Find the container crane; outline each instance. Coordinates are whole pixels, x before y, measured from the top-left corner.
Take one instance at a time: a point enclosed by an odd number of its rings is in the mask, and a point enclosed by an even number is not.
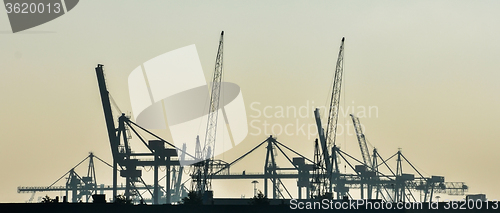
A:
[[[176,147],[172,144],[133,122],[123,112],[118,119],[118,126],[116,129],[111,108],[110,95],[107,89],[104,74],[103,65],[99,64],[95,67],[107,129],[113,157],[113,199],[116,198],[118,188],[117,184],[118,168],[120,168],[120,177],[125,178],[125,198],[136,197],[143,198],[136,183],[146,184],[142,176],[142,171],[139,167],[152,166],[154,171],[153,190],[146,188],[151,195],[153,204],[160,204],[160,188],[158,177],[160,167],[165,167],[166,177],[165,186],[166,192],[166,203],[171,203],[171,171],[172,167],[180,165],[176,150],[194,158],[194,157],[182,149]],[[143,144],[149,151],[140,153],[132,152],[129,142],[133,133]],[[137,130],[140,130],[157,139],[147,141]],[[169,146],[167,149],[165,145]]]

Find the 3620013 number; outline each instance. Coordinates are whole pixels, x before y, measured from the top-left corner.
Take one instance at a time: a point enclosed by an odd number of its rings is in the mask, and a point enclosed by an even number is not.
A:
[[[12,3],[5,4],[5,5],[7,13],[13,13],[28,14],[41,13],[39,14],[48,13],[60,13],[62,8],[60,3],[54,3],[52,6],[50,3],[46,4],[42,3],[16,3],[12,4]]]

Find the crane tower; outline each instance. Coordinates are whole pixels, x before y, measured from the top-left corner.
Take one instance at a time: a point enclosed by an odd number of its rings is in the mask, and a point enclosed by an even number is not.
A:
[[[344,45],[345,38],[342,38],[337,61],[335,72],[332,92],[327,124],[326,133],[324,131],[322,127],[320,116],[319,109],[315,109],[315,117],[317,125],[321,147],[324,165],[326,166],[325,180],[323,181],[322,186],[317,186],[315,187],[317,191],[316,194],[320,197],[325,188],[328,188],[328,193],[332,193],[332,184],[334,181],[332,177],[332,173],[338,173],[338,166],[337,157],[334,150],[335,146],[336,133],[338,117],[341,89],[343,69]],[[321,170],[325,170],[325,169],[318,168]],[[331,149],[331,156],[329,153]]]
[[[215,151],[215,146],[219,105],[220,92],[223,69],[223,41],[224,31],[222,31],[219,42],[218,50],[215,62],[215,66],[211,88],[211,93],[210,98],[209,109],[205,139],[202,149],[201,154],[203,160],[195,165],[195,172],[198,177],[195,183],[196,186],[195,189],[198,193],[203,194],[211,189],[211,179],[213,154]]]

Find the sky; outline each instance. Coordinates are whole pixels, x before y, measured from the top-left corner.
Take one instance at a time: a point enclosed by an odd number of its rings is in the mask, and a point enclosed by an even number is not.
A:
[[[140,64],[163,53],[192,44],[196,45],[207,82],[211,80],[220,32],[224,30],[224,80],[240,86],[247,114],[249,134],[239,145],[217,157],[229,162],[242,155],[272,134],[282,143],[311,158],[313,154],[313,141],[317,136],[313,112],[314,107],[328,105],[334,70],[341,39],[345,36],[344,75],[340,107],[344,110],[339,118],[338,143],[342,150],[360,158],[359,148],[348,113],[354,111],[360,118],[371,147],[376,147],[382,156],[389,157],[399,150],[427,176],[440,175],[450,182],[465,182],[469,187],[468,194],[485,193],[489,199],[500,199],[500,187],[497,183],[500,173],[498,169],[500,142],[498,138],[500,113],[499,79],[500,31],[500,3],[496,1],[360,1],[140,1],[134,0],[108,1],[86,0],[61,17],[26,31],[12,33],[6,12],[0,14],[0,137],[1,187],[0,202],[26,202],[31,194],[17,194],[17,186],[48,186],[92,152],[107,162],[112,161],[94,68],[99,63],[104,64],[109,91],[122,111],[132,113],[127,83],[128,75]],[[250,180],[228,182],[214,181],[215,197],[252,197],[253,187]],[[265,152],[261,150],[235,165],[231,171],[263,172]],[[97,183],[111,184],[111,171],[106,166],[97,165]],[[300,111],[301,106],[304,114],[279,114],[281,109],[294,108]],[[167,140],[172,140],[169,131],[155,130]],[[138,141],[132,141],[133,150],[145,150]],[[288,181],[291,190],[296,193],[295,181]],[[279,131],[287,125],[290,132]],[[36,193],[35,200],[46,193]],[[282,160],[281,167],[290,167]],[[79,167],[82,174],[87,170]],[[256,185],[262,190],[263,183]]]

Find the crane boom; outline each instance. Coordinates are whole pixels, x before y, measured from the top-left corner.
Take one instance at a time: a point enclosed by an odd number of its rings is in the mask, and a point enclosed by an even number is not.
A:
[[[371,158],[367,145],[365,137],[362,130],[360,122],[358,117],[356,117],[352,114],[350,114],[351,117],[353,121],[353,123],[357,137],[359,144],[364,163],[368,166],[368,169],[372,170],[372,166],[373,167]]]
[[[338,56],[335,73],[333,86],[328,119],[327,128],[326,135],[325,135],[329,151],[335,144],[337,126],[339,107],[341,90],[343,70],[344,45],[345,38],[342,38],[341,44]]]
[[[119,138],[116,133],[117,131],[114,123],[110,100],[108,91],[106,85],[104,74],[103,65],[100,64],[99,63],[95,69],[98,82],[101,99],[102,104],[104,113],[108,135],[113,157],[113,199],[115,199],[117,195],[117,166],[119,159],[119,154],[118,147],[120,143]]]
[[[223,62],[223,40],[224,30],[221,33],[214,71],[211,91],[209,112],[208,116],[206,133],[204,146],[203,147],[202,155],[205,155],[206,158],[210,158],[211,154],[207,155],[209,150],[211,150],[213,154],[215,150],[215,144],[217,125],[219,107],[220,89],[222,76]]]
[[[332,168],[328,149],[326,143],[325,136],[320,117],[320,113],[317,107],[314,112],[317,126],[318,130],[319,140],[320,143],[315,145],[321,145],[321,151],[317,150],[319,155],[319,152],[321,152],[321,156],[314,156],[318,158],[316,162],[316,170],[315,174],[316,176],[314,182],[315,186],[313,194],[318,196],[322,196],[325,190],[329,189],[328,185],[330,185],[330,181],[329,177],[331,177],[332,172]],[[322,167],[323,164],[326,168],[326,172]]]
[[[315,111],[314,110],[315,118],[318,130],[320,143],[321,147],[321,151],[327,171],[327,174],[331,174],[331,163],[329,153],[329,151],[326,145],[326,142],[324,133],[321,122],[319,109],[317,107]]]
[[[99,64],[95,67],[97,77],[100,94],[101,98],[101,102],[103,107],[104,115],[105,120],[109,139],[113,156],[114,160],[117,158],[119,142],[116,134],[116,129],[115,124],[113,118],[110,99],[109,97],[109,93],[107,89],[103,69],[103,65]]]
[[[331,185],[333,180],[331,179],[332,177],[333,168],[332,164],[335,163],[335,172],[338,172],[338,164],[336,160],[334,162],[331,158],[329,152],[335,145],[335,141],[336,131],[338,116],[338,108],[340,100],[341,85],[342,81],[343,66],[344,44],[345,38],[342,38],[338,57],[336,66],[331,99],[328,118],[327,128],[326,135],[321,123],[319,108],[314,111],[321,147],[323,160],[326,167],[326,176],[327,178],[322,185],[316,188],[321,191],[320,187],[328,187],[328,192],[332,191]]]
[[[201,147],[197,147],[197,155],[201,157],[202,162],[195,164],[195,175],[198,177],[195,183],[196,184],[195,189],[199,194],[204,194],[205,191],[210,191],[211,187],[211,181],[213,156],[215,152],[215,145],[217,129],[217,124],[219,107],[219,103],[221,83],[223,70],[223,40],[224,30],[221,33],[215,64],[215,68],[212,82],[209,106],[209,110],[207,122],[207,126],[205,138],[203,146]],[[198,151],[201,148],[201,152]]]

